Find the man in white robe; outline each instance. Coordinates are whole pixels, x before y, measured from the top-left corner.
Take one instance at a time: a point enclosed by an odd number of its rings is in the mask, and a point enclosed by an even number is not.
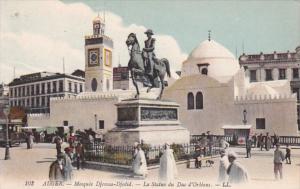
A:
[[[228,177],[229,175],[228,182],[231,184],[238,184],[247,183],[249,178],[248,179],[248,174],[246,170],[241,164],[236,161],[237,155],[235,152],[231,151],[228,154],[228,159],[230,163],[227,170]]]
[[[135,150],[133,160],[133,171],[134,175],[146,177],[147,173],[147,165],[145,156],[144,152],[141,148],[141,146],[142,145],[138,144]]]
[[[174,158],[173,151],[167,143],[165,146],[165,150],[163,154],[160,159],[160,163],[159,174],[160,180],[163,182],[169,182],[174,180],[177,175],[177,170],[176,163]]]
[[[221,150],[220,155],[221,155],[219,169],[219,173],[218,182],[222,184],[223,186],[227,181],[228,177],[227,173],[227,169],[229,165],[229,161],[227,156],[225,150]]]

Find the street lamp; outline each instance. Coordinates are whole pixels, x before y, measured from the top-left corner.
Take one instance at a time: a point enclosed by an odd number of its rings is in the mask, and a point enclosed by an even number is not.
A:
[[[3,108],[3,112],[6,118],[6,145],[5,154],[5,158],[3,159],[8,160],[10,159],[9,146],[9,125],[8,127],[9,123],[9,119],[8,117],[10,112],[10,108],[9,105],[7,105]]]
[[[95,126],[95,132],[97,129],[97,114],[94,114]]]
[[[246,119],[247,113],[247,112],[244,108],[243,113],[243,120],[244,126],[247,122],[247,117]]]

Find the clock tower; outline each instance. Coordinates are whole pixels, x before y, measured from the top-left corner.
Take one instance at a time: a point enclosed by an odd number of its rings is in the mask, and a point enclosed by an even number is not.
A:
[[[93,35],[85,36],[85,92],[99,92],[108,91],[113,89],[112,61],[113,43],[112,39],[104,35],[105,28],[105,24],[103,20],[98,16],[93,21]]]

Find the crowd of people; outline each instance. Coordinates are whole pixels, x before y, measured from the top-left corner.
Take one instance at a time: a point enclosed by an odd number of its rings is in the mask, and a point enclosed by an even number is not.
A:
[[[195,146],[195,153],[192,155],[195,160],[195,168],[201,167],[201,158],[208,155],[211,158],[213,145],[214,146],[217,142],[221,148],[220,153],[221,158],[220,158],[218,182],[224,186],[228,186],[232,184],[241,184],[249,182],[249,176],[248,172],[238,160],[237,154],[229,148],[229,143],[223,138],[213,138],[209,131],[206,134],[204,133]],[[56,146],[57,156],[57,160],[51,164],[49,174],[49,180],[60,180],[67,181],[72,179],[73,175],[73,168],[72,163],[76,166],[78,170],[83,168],[84,160],[84,148],[83,144],[87,144],[83,140],[87,140],[89,143],[93,143],[95,139],[90,129],[83,132],[79,131],[69,133],[66,140],[58,135],[55,136],[53,140]],[[274,174],[276,179],[283,179],[282,168],[282,164],[286,159],[286,163],[291,164],[291,149],[287,144],[285,155],[279,145],[279,137],[275,135],[271,138],[268,133],[264,137],[262,134],[245,137],[245,144],[247,158],[251,158],[251,148],[256,147],[259,149],[265,148],[267,151],[274,146],[276,147],[274,151],[273,161],[274,165]],[[161,182],[170,182],[174,180],[178,174],[173,149],[171,149],[169,144],[165,143],[163,151],[160,153],[159,164],[159,178]],[[133,175],[146,178],[148,174],[146,156],[143,147],[143,141],[140,143],[134,143],[132,166]],[[64,148],[64,152],[62,152],[62,143],[64,140],[68,143],[68,147]]]
[[[49,180],[56,180],[67,181],[72,180],[73,176],[73,165],[76,165],[77,170],[84,169],[84,164],[85,160],[84,157],[85,149],[84,144],[89,143],[93,143],[95,139],[95,132],[91,129],[83,131],[78,130],[74,132],[72,131],[68,134],[61,137],[58,133],[52,138],[52,143],[55,143],[57,160],[52,163],[50,167],[49,174]],[[62,151],[64,141],[68,146],[64,148],[64,151]]]

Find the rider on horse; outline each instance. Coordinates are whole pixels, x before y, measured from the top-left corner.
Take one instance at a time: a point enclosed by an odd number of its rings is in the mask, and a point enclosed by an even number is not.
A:
[[[149,79],[153,79],[153,69],[156,59],[155,52],[154,54],[155,44],[155,38],[152,38],[153,32],[151,29],[149,29],[144,33],[146,34],[148,38],[145,42],[145,48],[143,48],[143,52],[142,55],[145,66],[145,71],[149,78]]]

